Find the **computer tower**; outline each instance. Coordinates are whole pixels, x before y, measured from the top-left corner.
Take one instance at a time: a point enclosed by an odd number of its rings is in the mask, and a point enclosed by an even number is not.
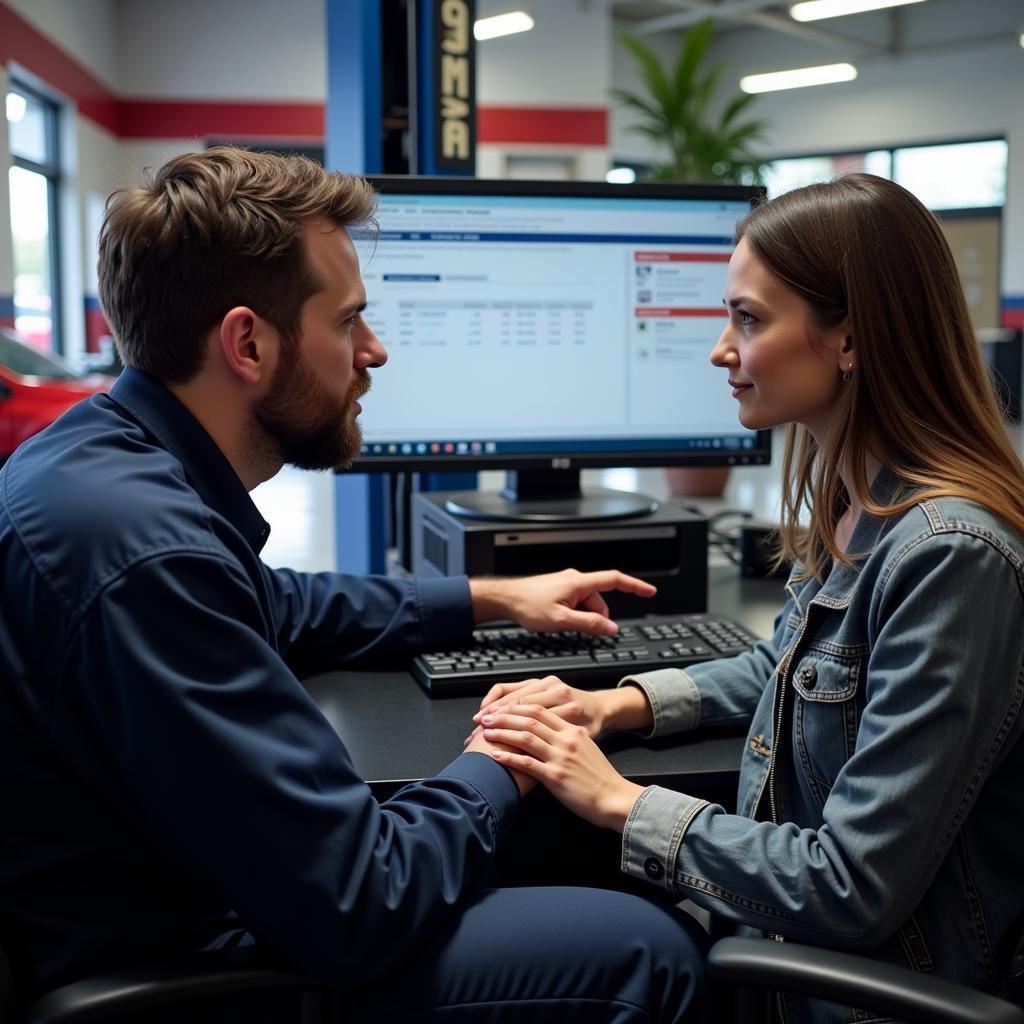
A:
[[[647,599],[616,592],[604,595],[613,615],[623,617],[682,612],[705,612],[707,604],[707,519],[667,502],[660,503],[655,511],[642,517],[604,521],[542,523],[483,520],[454,515],[445,509],[447,492],[417,492],[411,496],[412,574],[424,578],[464,574],[472,576],[521,576],[573,568],[584,571],[614,568],[651,582],[659,589],[656,597]]]

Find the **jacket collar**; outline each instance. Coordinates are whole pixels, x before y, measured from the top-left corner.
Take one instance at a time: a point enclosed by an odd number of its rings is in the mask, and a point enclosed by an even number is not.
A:
[[[270,527],[259,512],[230,463],[200,423],[155,377],[131,367],[126,367],[110,391],[110,397],[148,431],[158,443],[181,463],[189,482],[205,503],[230,522],[241,532],[255,553],[259,554],[270,534]]]
[[[856,522],[849,546],[854,563],[852,567],[839,563],[833,565],[823,584],[812,578],[802,586],[794,587],[787,582],[787,590],[802,613],[809,602],[837,609],[848,606],[861,568],[876,545],[885,529],[893,523],[892,517],[875,516],[862,511]],[[886,466],[881,466],[869,488],[872,501],[884,506],[894,503],[906,488],[906,483]]]

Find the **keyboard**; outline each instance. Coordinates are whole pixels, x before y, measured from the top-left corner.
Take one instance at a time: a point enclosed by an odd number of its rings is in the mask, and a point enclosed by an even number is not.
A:
[[[740,653],[749,649],[759,638],[729,618],[708,614],[684,614],[617,620],[621,630],[615,637],[594,637],[578,632],[536,634],[520,627],[475,629],[471,643],[457,649],[416,655],[411,664],[412,674],[431,697],[485,694],[493,684],[554,674],[574,686],[589,688],[613,686],[624,676],[659,668],[678,667]]]

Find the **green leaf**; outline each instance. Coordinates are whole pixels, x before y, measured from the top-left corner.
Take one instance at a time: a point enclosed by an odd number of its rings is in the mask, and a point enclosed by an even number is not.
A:
[[[697,71],[707,54],[714,32],[714,25],[711,19],[705,19],[698,23],[684,35],[673,76],[678,91],[683,92],[690,90]]]
[[[639,39],[624,34],[618,38],[637,64],[643,89],[637,92],[618,89],[610,91],[614,102],[636,114],[636,122],[627,129],[651,139],[662,152],[662,158],[652,175],[659,180],[738,180],[761,177],[766,162],[749,149],[766,131],[766,122],[756,119],[738,123],[739,117],[759,97],[741,94],[729,99],[720,117],[712,114],[714,99],[727,69],[721,63],[704,70],[715,28],[708,18],[688,31],[681,41],[678,56],[670,69],[663,66],[655,53]]]
[[[623,34],[619,38],[639,64],[642,78],[652,96],[663,108],[671,106],[672,94],[672,86],[656,54],[637,38]]]
[[[721,119],[721,123],[723,127],[727,126],[742,112],[753,102],[759,98],[754,94],[741,93],[729,102],[724,111]]]

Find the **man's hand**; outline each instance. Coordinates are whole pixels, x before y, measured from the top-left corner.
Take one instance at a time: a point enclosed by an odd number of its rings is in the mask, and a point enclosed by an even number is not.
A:
[[[608,606],[600,594],[615,590],[649,598],[656,593],[656,588],[649,583],[614,570],[584,573],[568,569],[557,573],[514,579],[474,579],[470,581],[475,621],[479,623],[499,619],[510,619],[531,630],[553,632],[576,630],[599,636],[609,636],[618,633],[618,627],[609,617]]]
[[[506,753],[513,752],[513,748],[487,740],[483,737],[481,729],[477,729],[473,735],[466,741],[465,752],[477,752],[493,757],[495,753]],[[515,769],[509,764],[505,764],[518,788],[521,796],[525,796],[536,784],[536,780],[523,772]]]

